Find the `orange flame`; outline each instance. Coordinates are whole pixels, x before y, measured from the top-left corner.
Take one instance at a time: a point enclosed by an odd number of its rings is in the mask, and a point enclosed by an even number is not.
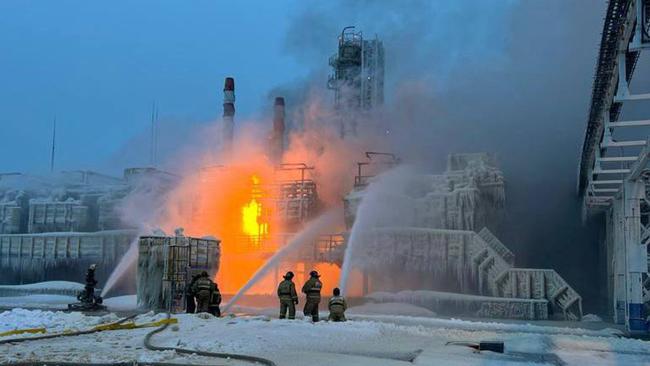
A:
[[[204,168],[197,174],[188,171],[179,187],[167,197],[166,206],[156,224],[170,233],[177,227],[183,226],[187,235],[199,237],[208,235],[217,237],[221,242],[221,259],[217,280],[221,291],[229,295],[240,289],[274,252],[286,244],[293,228],[284,227],[280,212],[275,210],[275,196],[273,190],[266,188],[284,179],[274,169],[274,164],[267,157],[267,147],[259,142],[265,139],[258,133],[260,128],[241,128],[229,154],[217,157],[206,152],[201,156],[192,156],[193,161],[198,161]],[[318,188],[318,197],[325,206],[337,206],[352,187],[355,171],[353,162],[372,146],[377,145],[354,139],[341,140],[336,128],[325,122],[332,116],[317,102],[311,102],[305,112],[304,131],[294,131],[289,136],[289,145],[283,156],[283,162],[301,162],[315,167],[312,176]],[[334,265],[302,263],[281,263],[272,274],[255,286],[250,293],[257,294],[273,293],[278,281],[286,270],[296,271],[297,281],[306,280],[311,269],[322,271],[327,293],[336,285],[339,269]]]
[[[261,240],[268,237],[269,230],[269,226],[268,222],[264,222],[262,218],[262,204],[259,200],[262,196],[262,190],[259,188],[260,180],[257,175],[253,175],[251,179],[253,186],[251,195],[251,199],[247,204],[242,207],[242,227],[243,233],[251,238],[251,240],[255,246],[259,246]]]

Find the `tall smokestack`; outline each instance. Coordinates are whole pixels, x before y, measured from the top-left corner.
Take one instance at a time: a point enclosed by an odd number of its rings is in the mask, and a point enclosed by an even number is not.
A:
[[[229,152],[231,149],[234,137],[234,120],[235,108],[234,104],[235,100],[235,87],[234,78],[230,77],[226,77],[224,87],[223,114],[222,147],[225,152]]]
[[[275,97],[274,106],[273,129],[271,140],[271,156],[275,163],[282,163],[282,156],[284,152],[284,144],[285,122],[285,101],[283,97]]]

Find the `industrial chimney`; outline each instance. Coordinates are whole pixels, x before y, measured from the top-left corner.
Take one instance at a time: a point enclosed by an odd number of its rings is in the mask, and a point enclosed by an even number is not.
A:
[[[235,99],[234,89],[235,90],[234,78],[230,77],[226,77],[224,86],[223,115],[222,142],[222,149],[227,153],[229,153],[231,149],[234,137],[234,119],[235,109],[234,105]]]
[[[283,97],[275,97],[274,107],[273,128],[271,139],[271,156],[274,162],[278,164],[282,162],[282,156],[284,152],[284,144],[285,122],[285,101]]]

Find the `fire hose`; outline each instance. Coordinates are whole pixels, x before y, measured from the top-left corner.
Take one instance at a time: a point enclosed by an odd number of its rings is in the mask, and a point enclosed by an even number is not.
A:
[[[160,326],[146,334],[144,340],[144,345],[148,350],[155,351],[173,351],[180,354],[190,354],[208,357],[239,360],[259,364],[270,366],[277,366],[273,361],[260,357],[238,354],[209,352],[173,347],[164,347],[151,344],[151,339],[155,334],[163,332],[172,323],[171,314],[166,311],[166,319],[160,322]],[[21,342],[90,334],[112,329],[134,329],[134,326],[130,326],[122,327],[123,324],[139,315],[135,314],[128,317],[123,318],[115,322],[83,331],[68,332],[31,337],[6,339],[7,340],[0,340],[0,344],[19,343]],[[94,366],[112,366],[133,365],[138,363],[134,362],[94,363],[72,362],[40,361],[30,361],[28,362],[17,362],[3,363],[3,365],[20,366],[64,366],[71,365]],[[141,364],[160,366],[181,366],[187,364],[182,364],[155,362],[144,362]]]
[[[88,330],[82,331],[68,332],[38,336],[34,337],[16,338],[8,339],[4,340],[0,340],[0,345],[4,344],[13,343],[18,343],[27,341],[49,339],[61,337],[83,335],[90,334],[106,330],[107,326],[117,326],[122,324],[136,317],[139,314],[136,314],[120,319],[103,327],[99,326]]]
[[[238,354],[210,352],[173,347],[167,347],[155,346],[151,344],[151,338],[156,334],[162,332],[169,326],[170,322],[166,322],[158,328],[153,330],[146,335],[144,339],[144,344],[147,349],[154,351],[174,351],[183,354],[193,354],[201,356],[238,360],[261,364],[269,366],[276,366],[276,364],[271,360],[255,356]],[[171,315],[169,312],[166,312],[166,318],[169,319]]]

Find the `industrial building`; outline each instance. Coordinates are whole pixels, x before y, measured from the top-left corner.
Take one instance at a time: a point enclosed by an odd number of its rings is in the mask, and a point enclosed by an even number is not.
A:
[[[372,39],[364,39],[362,32],[356,32],[354,25],[343,29],[339,37],[337,53],[330,57],[329,64],[332,68],[333,72],[328,81],[328,88],[334,90],[334,104],[338,114],[341,136],[351,135],[355,136],[358,132],[359,125],[363,120],[364,114],[383,104],[384,100],[384,50],[383,43],[376,37]]]
[[[119,211],[120,203],[133,192],[145,190],[154,197],[163,193],[177,182],[177,176],[152,168],[127,168],[120,179],[90,171],[64,171],[47,178],[17,173],[0,175],[0,267],[7,270],[0,280],[4,283],[25,283],[48,280],[79,280],[80,273],[91,263],[98,263],[97,277],[104,282],[137,235],[137,223],[123,221]]]
[[[600,264],[601,272],[606,274],[602,287],[605,293],[609,314],[615,323],[624,325],[628,333],[636,335],[649,335],[648,317],[650,306],[650,279],[648,275],[650,256],[647,245],[650,240],[649,168],[650,146],[648,142],[650,119],[621,120],[624,107],[634,103],[647,105],[650,94],[633,92],[630,88],[639,56],[650,47],[648,32],[650,22],[647,1],[611,0],[608,5],[604,23],[579,169],[578,193],[583,205],[585,219],[599,222],[604,229],[597,247],[605,260]]]
[[[223,164],[207,166],[182,178],[153,168],[129,168],[120,179],[91,172],[62,172],[59,180],[47,181],[19,174],[0,175],[0,264],[12,270],[21,281],[77,278],[79,272],[90,263],[99,263],[98,279],[103,282],[139,234],[134,223],[124,222],[119,212],[120,203],[134,193],[149,189],[148,198],[156,201],[184,181],[193,186],[181,199],[182,211],[198,237],[153,235],[138,237],[138,302],[143,307],[183,310],[183,292],[191,275],[202,269],[216,277],[224,294],[233,294],[241,288],[257,270],[309,225],[325,208],[318,193],[327,182],[314,178],[314,167],[303,161],[284,161],[286,134],[286,100],[279,96],[274,99],[272,120],[267,129],[270,133],[264,148],[266,160],[264,180],[249,167],[243,169],[229,159],[236,151],[235,100],[235,79],[227,76],[223,87],[223,117],[220,130]],[[283,270],[292,268],[298,282],[306,280],[313,268],[338,277],[348,252],[365,260],[355,264],[362,288],[353,296],[368,296],[376,301],[390,298],[416,277],[418,289],[428,291],[426,295],[402,300],[423,305],[439,313],[488,317],[579,320],[582,316],[582,299],[554,270],[517,268],[514,254],[495,236],[504,220],[505,180],[494,155],[485,153],[450,154],[446,171],[440,174],[417,173],[406,176],[408,191],[390,190],[370,199],[385,205],[386,218],[380,224],[359,228],[358,245],[352,248],[350,239],[365,201],[381,174],[399,166],[401,159],[390,153],[369,151],[357,165],[357,174],[346,177],[353,188],[343,199],[340,216],[346,224],[336,231],[324,233],[304,244],[277,263],[268,288],[262,290],[263,295],[272,294]],[[345,27],[339,37],[337,53],[329,60],[334,72],[327,85],[335,91],[334,104],[342,136],[356,136],[372,112],[383,104],[384,48],[379,38],[366,39],[352,27]],[[240,195],[226,206],[210,204],[225,200]],[[236,182],[230,190],[223,190],[226,181]],[[225,227],[218,227],[217,220],[226,217]],[[26,267],[32,278],[23,278]],[[206,233],[220,238],[201,237]],[[46,271],[54,266],[56,273]]]
[[[179,232],[176,236],[141,236],[138,241],[137,281],[137,304],[143,308],[179,312],[184,311],[186,302],[185,293],[192,277],[205,271],[211,276],[215,276],[219,269],[220,257],[220,251],[219,240],[206,238],[198,238],[186,237]]]
[[[355,190],[346,197],[346,220],[350,230],[360,211],[364,210],[362,200],[366,197],[374,203],[370,210],[384,212],[376,222],[361,228],[357,246],[352,248],[354,257],[364,259],[352,264],[364,271],[363,293],[378,301],[395,302],[408,302],[426,307],[440,314],[539,320],[544,319],[580,320],[582,316],[582,299],[578,293],[552,269],[519,268],[515,266],[515,255],[490,231],[499,229],[502,222],[505,199],[505,182],[494,155],[483,153],[453,154],[448,157],[447,170],[441,175],[417,174],[403,178],[405,190],[367,191],[368,184],[377,178],[367,171],[380,171],[396,164],[396,158],[391,154],[367,153],[367,161],[359,163],[359,173],[355,180]],[[417,290],[426,290],[418,296],[393,294],[409,287],[408,283],[417,283]]]

